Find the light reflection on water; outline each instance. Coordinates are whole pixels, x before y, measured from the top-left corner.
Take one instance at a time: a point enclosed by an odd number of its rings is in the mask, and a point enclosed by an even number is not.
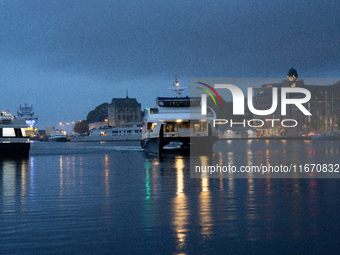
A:
[[[172,224],[173,224],[177,239],[177,250],[181,251],[186,245],[186,239],[188,228],[190,213],[188,207],[188,203],[186,194],[184,192],[184,175],[183,173],[184,163],[182,158],[177,158],[175,165],[175,169],[177,169],[177,175],[176,173],[177,179],[176,183],[177,189],[176,194],[173,200],[173,208],[172,212],[173,216]]]
[[[189,171],[190,158],[186,156],[168,156],[163,158],[134,151],[111,151],[101,147],[99,152],[88,152],[85,146],[75,154],[64,154],[65,146],[76,146],[71,144],[61,144],[58,152],[55,147],[52,155],[33,155],[27,160],[15,160],[3,159],[0,163],[2,170],[0,174],[1,182],[0,213],[2,220],[0,228],[3,238],[0,248],[14,254],[43,253],[47,250],[52,253],[61,253],[97,252],[110,254],[133,253],[160,253],[181,254],[204,253],[220,253],[227,251],[237,254],[253,251],[254,245],[270,251],[281,248],[281,243],[292,243],[293,247],[311,247],[316,251],[324,251],[325,247],[322,243],[327,244],[328,249],[335,247],[333,243],[339,235],[339,222],[337,216],[340,212],[340,207],[337,199],[340,189],[339,180],[330,179],[253,179],[250,172],[247,179],[224,178],[210,179],[208,173],[201,173],[201,179],[191,179]],[[281,160],[286,162],[302,160],[301,152],[313,162],[317,162],[321,157],[331,156],[336,160],[340,144],[314,144],[310,142],[294,143],[295,148],[290,141],[270,141],[261,143],[245,141],[240,145],[232,141],[233,149],[219,152],[214,155],[215,159],[222,164],[235,163],[241,161],[249,165],[264,161],[271,163]],[[203,156],[194,158],[202,166],[212,164],[212,157]]]

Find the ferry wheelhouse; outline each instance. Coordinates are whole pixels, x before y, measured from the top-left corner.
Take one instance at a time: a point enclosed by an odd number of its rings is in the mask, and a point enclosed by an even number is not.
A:
[[[208,107],[206,116],[201,114],[201,97],[182,97],[177,89],[177,97],[156,97],[156,107],[145,109],[143,122],[141,146],[146,152],[162,153],[168,150],[177,150],[188,151],[195,148],[197,151],[212,152],[213,143],[217,140],[217,130],[213,126],[212,120],[216,118],[215,112],[209,107]]]

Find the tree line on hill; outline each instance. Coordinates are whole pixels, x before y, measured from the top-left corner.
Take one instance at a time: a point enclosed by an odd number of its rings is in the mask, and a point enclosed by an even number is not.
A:
[[[105,102],[105,103],[102,104],[98,106],[93,110],[90,111],[87,115],[86,120],[79,121],[75,124],[74,128],[74,132],[81,134],[85,133],[89,131],[89,127],[87,126],[91,123],[98,122],[104,122],[106,118],[107,120],[108,114],[108,106],[109,104]]]

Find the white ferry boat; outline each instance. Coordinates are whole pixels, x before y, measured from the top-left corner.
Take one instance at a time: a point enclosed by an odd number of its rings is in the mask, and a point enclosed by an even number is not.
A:
[[[13,117],[11,114],[4,112],[6,111],[1,111],[0,120],[0,157],[3,158],[9,157],[14,158],[27,158],[29,155],[30,146],[29,139],[26,135],[25,128],[27,127],[25,119]]]
[[[67,140],[67,136],[60,131],[58,130],[53,130],[49,137],[48,136],[48,141],[51,142],[66,142]]]
[[[198,152],[204,152],[211,153],[213,144],[218,138],[217,129],[213,127],[212,120],[216,118],[215,112],[209,107],[208,107],[206,116],[201,114],[201,97],[181,97],[181,90],[178,86],[177,78],[174,85],[177,97],[156,97],[156,107],[152,108],[146,109],[144,115],[142,134],[141,146],[146,152],[161,153],[168,151],[190,151],[190,149],[197,149]]]
[[[77,142],[100,141],[141,141],[142,124],[138,122],[139,123],[133,122],[128,123],[121,123],[120,127],[104,127],[91,129],[89,133],[84,135],[80,135],[70,140],[73,142]]]

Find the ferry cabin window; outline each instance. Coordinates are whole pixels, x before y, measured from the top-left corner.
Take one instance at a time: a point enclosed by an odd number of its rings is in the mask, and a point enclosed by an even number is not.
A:
[[[105,131],[102,131],[100,135],[101,136],[106,136],[107,135]]]
[[[2,136],[5,137],[16,137],[14,128],[3,128],[2,132]]]
[[[173,124],[167,124],[165,128],[165,132],[177,132],[178,126]]]
[[[158,101],[158,105],[161,107],[182,107],[199,106],[200,104],[200,100],[171,100],[167,101]]]
[[[21,131],[22,137],[27,137],[25,128],[21,128]]]
[[[154,129],[157,123],[148,123],[147,126],[147,131],[149,132],[153,132]]]
[[[194,124],[194,132],[205,132],[207,129],[207,123],[205,122],[203,122],[199,124]]]

